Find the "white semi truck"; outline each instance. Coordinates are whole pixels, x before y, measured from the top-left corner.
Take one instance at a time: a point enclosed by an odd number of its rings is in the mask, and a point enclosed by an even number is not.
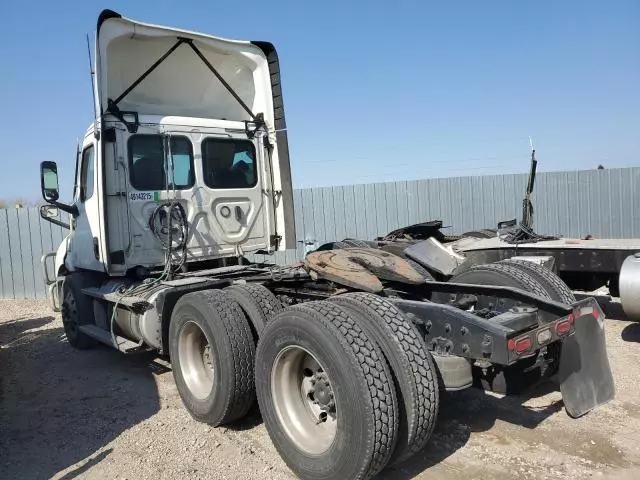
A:
[[[441,392],[470,387],[476,371],[493,381],[533,369],[543,374],[557,373],[568,414],[579,417],[615,395],[604,340],[602,311],[593,299],[558,301],[556,278],[509,262],[474,266],[467,282],[428,282],[405,259],[377,249],[352,248],[311,252],[299,264],[277,267],[248,261],[248,253],[270,253],[295,246],[292,189],[278,55],[272,43],[230,40],[131,20],[107,9],[98,18],[95,41],[94,118],[78,149],[72,204],[60,202],[57,164],[48,161],[41,164],[42,217],[59,224],[57,210],[70,213],[69,233],[57,250],[43,258],[53,308],[60,311],[69,345],[84,350],[102,342],[124,353],[148,349],[169,357],[178,391],[188,412],[198,420],[216,426],[240,420],[256,401],[272,441],[292,472],[305,479],[368,479],[389,465],[411,457],[425,447],[436,422]]]

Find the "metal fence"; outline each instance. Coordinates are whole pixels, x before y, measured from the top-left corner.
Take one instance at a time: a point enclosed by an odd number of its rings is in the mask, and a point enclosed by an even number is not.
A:
[[[40,260],[43,254],[56,250],[58,246],[68,231],[41,219],[37,208],[0,209],[0,298],[6,299],[17,298],[45,298],[45,286],[42,274],[42,266]]]
[[[312,244],[352,237],[370,239],[407,224],[438,219],[451,226],[450,233],[459,233],[479,228],[495,227],[498,221],[520,218],[523,195],[527,179],[527,174],[465,177],[303,189],[294,191],[296,230],[299,248],[270,257],[257,256],[261,260],[290,264],[304,256],[305,243]],[[534,227],[537,232],[576,236],[590,234],[595,237],[624,238],[640,237],[640,200],[637,196],[636,184],[640,194],[640,167],[619,169],[542,173],[537,175],[534,196]],[[40,258],[43,253],[55,250],[65,234],[64,230],[40,219],[37,208],[0,210],[0,298],[43,298],[45,294]]]

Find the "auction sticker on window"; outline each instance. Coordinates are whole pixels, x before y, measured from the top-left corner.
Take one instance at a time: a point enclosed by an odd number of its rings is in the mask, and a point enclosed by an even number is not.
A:
[[[129,201],[159,201],[160,199],[159,192],[129,192]]]

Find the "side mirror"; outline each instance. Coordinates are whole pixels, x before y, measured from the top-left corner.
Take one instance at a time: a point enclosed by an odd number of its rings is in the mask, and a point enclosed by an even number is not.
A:
[[[46,218],[46,219],[59,217],[59,210],[56,206],[50,205],[44,205],[40,206],[40,214],[42,218]]]
[[[44,200],[48,202],[56,202],[59,197],[59,191],[57,167],[57,163],[50,161],[45,161],[41,163],[41,190]]]
[[[54,224],[66,229],[70,229],[70,224],[58,220],[60,210],[67,211],[65,205],[59,203],[60,207],[53,205],[42,205],[39,207],[39,211],[41,218]]]

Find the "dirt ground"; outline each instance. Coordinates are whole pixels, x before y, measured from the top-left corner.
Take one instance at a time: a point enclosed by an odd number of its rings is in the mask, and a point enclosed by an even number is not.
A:
[[[294,478],[273,448],[257,411],[235,428],[212,428],[194,421],[182,407],[168,363],[149,354],[122,355],[105,347],[83,352],[72,349],[66,342],[59,317],[53,315],[44,302],[24,301],[0,301],[0,479],[8,479],[200,479],[277,479]],[[623,321],[618,304],[609,303],[606,331],[609,355],[616,379],[617,399],[577,420],[569,418],[563,408],[560,394],[551,382],[526,395],[504,398],[475,389],[448,395],[442,405],[437,429],[428,447],[412,459],[380,474],[379,479],[431,479],[454,480],[516,478],[527,479],[583,478],[640,479],[640,383],[637,372],[640,361],[640,324]]]

